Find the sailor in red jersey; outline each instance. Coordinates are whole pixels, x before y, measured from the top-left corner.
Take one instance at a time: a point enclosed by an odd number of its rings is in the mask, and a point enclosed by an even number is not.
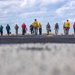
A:
[[[74,33],[75,35],[75,21],[73,25]]]
[[[25,35],[27,28],[26,29],[26,24],[24,22],[22,25],[22,35]]]

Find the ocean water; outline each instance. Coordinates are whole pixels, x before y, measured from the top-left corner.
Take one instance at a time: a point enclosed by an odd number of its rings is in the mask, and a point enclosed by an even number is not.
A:
[[[49,43],[45,44],[38,44],[40,43],[35,44],[31,43],[33,44],[13,44],[7,45],[9,44],[2,45],[4,44],[0,45],[0,75],[75,75],[75,44],[53,44]]]

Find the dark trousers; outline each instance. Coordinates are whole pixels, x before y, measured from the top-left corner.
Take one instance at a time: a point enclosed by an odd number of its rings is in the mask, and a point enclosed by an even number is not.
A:
[[[42,28],[39,28],[39,35],[43,34],[42,33]]]
[[[3,30],[0,31],[1,37],[3,34]]]
[[[25,29],[22,29],[22,35],[25,35],[26,31]]]
[[[33,29],[30,30],[31,34],[35,33],[34,32]]]
[[[74,29],[74,34],[75,32],[75,27]]]
[[[7,30],[7,34],[9,35],[10,34],[10,30]]]

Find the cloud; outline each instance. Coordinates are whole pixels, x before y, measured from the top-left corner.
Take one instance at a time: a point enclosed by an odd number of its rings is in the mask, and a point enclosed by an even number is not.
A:
[[[56,10],[57,19],[58,18],[60,18],[61,22],[63,22],[68,19],[70,19],[68,20],[72,23],[75,22],[75,10],[74,12],[75,8],[75,0],[68,0],[70,1],[66,1],[68,2],[66,3],[61,7]]]
[[[4,18],[0,18],[0,24],[3,24],[7,22],[8,18],[6,18],[2,17]]]
[[[20,2],[14,1],[0,1],[0,6],[1,10],[0,8],[0,13],[4,13],[2,14],[6,13],[4,14],[9,13],[17,12],[19,9]]]
[[[75,22],[75,18],[69,18],[69,19],[71,23]]]
[[[32,7],[36,4],[36,0],[23,0],[21,3],[21,7],[24,8]]]
[[[35,11],[31,12],[23,13],[22,12],[21,17],[29,15],[42,15],[47,13],[47,11]]]
[[[63,0],[23,0],[21,5],[24,9],[26,7],[30,7],[37,6],[38,7],[40,3],[41,6],[45,6],[50,4],[54,4],[65,1]]]
[[[44,5],[54,4],[65,1],[63,0],[41,0],[41,4]]]
[[[58,3],[59,2],[63,1],[64,0],[59,1],[61,0],[37,0],[39,1],[35,0],[19,0],[13,1],[15,0],[8,1],[10,0],[6,0],[4,1],[0,1],[0,9],[1,7],[0,11],[1,15],[3,12],[3,14],[7,14],[7,15],[11,13],[12,14],[18,12],[18,13],[21,12],[26,12],[28,10],[33,10],[34,11],[38,9],[42,9],[40,8],[44,9],[45,5]],[[44,7],[42,6],[40,5],[44,5]],[[2,12],[2,13],[1,14],[1,12]]]
[[[59,14],[63,14],[67,12],[69,13],[75,10],[75,0],[70,0],[72,1],[67,2],[67,4],[66,4],[60,8],[56,10],[56,13]]]
[[[75,8],[75,0],[66,0],[68,1],[64,0],[2,0],[2,1],[0,0],[0,23],[5,24],[10,23],[10,25],[14,26],[12,25],[16,23],[20,24],[24,22],[28,23],[26,24],[31,24],[32,21],[36,18],[38,19],[40,23],[41,23],[45,26],[46,23],[49,22],[53,25],[56,21],[57,22],[63,23],[65,19],[70,19],[72,23],[75,19],[74,17],[75,15],[75,10],[74,12]]]
[[[27,5],[27,0],[24,0],[21,5],[21,7],[23,7]]]

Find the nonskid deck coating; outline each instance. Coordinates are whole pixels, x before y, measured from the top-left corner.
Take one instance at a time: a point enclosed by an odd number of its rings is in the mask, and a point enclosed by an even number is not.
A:
[[[75,43],[75,35],[47,35],[49,36],[45,35],[26,35],[22,36],[0,36],[0,44],[12,44],[25,43]]]

